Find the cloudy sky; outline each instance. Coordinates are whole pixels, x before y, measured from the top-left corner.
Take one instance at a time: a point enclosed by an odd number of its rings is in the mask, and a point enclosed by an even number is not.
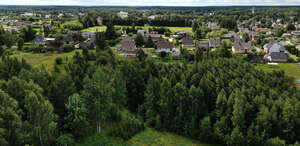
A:
[[[141,6],[214,6],[243,5],[300,5],[300,0],[0,0],[0,5],[82,5],[86,6],[105,5],[120,5]]]

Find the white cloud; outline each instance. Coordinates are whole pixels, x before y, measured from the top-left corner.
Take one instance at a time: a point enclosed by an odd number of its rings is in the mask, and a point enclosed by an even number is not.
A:
[[[224,6],[233,5],[298,5],[300,4],[300,0],[0,0],[0,4],[5,5],[84,5],[88,6],[93,5],[122,5],[143,6],[201,6],[222,5],[226,5]]]

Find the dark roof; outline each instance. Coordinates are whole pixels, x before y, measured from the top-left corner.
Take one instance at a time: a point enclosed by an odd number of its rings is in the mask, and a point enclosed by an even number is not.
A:
[[[132,51],[137,50],[135,42],[133,41],[131,37],[123,37],[121,49],[123,51]]]
[[[209,42],[207,41],[203,41],[201,42],[197,42],[197,48],[202,48],[200,47],[204,48],[202,47],[208,48],[209,46]]]
[[[87,42],[81,42],[79,45],[80,48],[84,47],[88,48],[92,48],[94,46],[93,42],[89,42],[91,41]]]
[[[40,43],[44,42],[44,38],[46,37],[38,35],[37,35],[34,40],[35,43]]]
[[[173,47],[173,43],[167,42],[161,42],[157,43],[157,48],[167,48],[172,49]]]
[[[245,53],[245,51],[251,49],[252,46],[251,45],[248,41],[248,43],[245,42],[241,39],[236,39],[233,45],[236,52],[239,53]]]
[[[210,38],[209,42],[209,46],[215,48],[215,47],[219,47],[221,44],[221,39],[219,38]]]
[[[63,35],[62,40],[65,42],[69,42],[69,43],[74,41],[72,37],[67,35]]]
[[[193,38],[189,37],[184,37],[182,41],[182,44],[185,45],[193,45],[194,43],[194,42]]]
[[[274,59],[275,61],[278,60],[283,60],[287,61],[288,59],[288,57],[286,53],[282,52],[272,52],[270,55],[273,61]]]

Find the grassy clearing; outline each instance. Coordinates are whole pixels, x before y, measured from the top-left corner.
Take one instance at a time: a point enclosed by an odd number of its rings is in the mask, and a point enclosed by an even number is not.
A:
[[[277,66],[273,65],[261,64],[257,64],[256,67],[257,69],[261,69],[266,72],[271,72],[276,70],[277,71],[281,70],[285,71],[286,75],[290,77],[292,77],[296,80],[300,79],[300,65],[299,67],[298,63],[279,63],[279,65]]]
[[[128,141],[128,145],[133,146],[154,146],[158,145],[163,146],[214,146],[214,145],[203,143],[183,137],[171,133],[165,132],[160,132],[150,129],[146,129],[145,131],[136,135],[131,139]]]
[[[54,53],[30,53],[18,52],[12,56],[16,56],[25,59],[27,63],[31,64],[34,67],[38,67],[42,65],[45,65],[47,69],[53,69],[55,63],[55,59],[58,57],[64,58],[63,59],[72,57],[75,53],[77,51],[82,51],[80,50],[75,50],[75,51],[67,53],[60,53],[62,54]]]

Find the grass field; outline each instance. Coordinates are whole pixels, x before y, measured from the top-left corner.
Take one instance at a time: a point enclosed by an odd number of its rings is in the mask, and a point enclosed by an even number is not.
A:
[[[214,146],[214,145],[203,143],[183,137],[170,133],[164,132],[160,132],[150,129],[146,129],[146,130],[136,135],[126,143],[131,146]]]
[[[273,65],[261,64],[257,64],[256,67],[257,69],[261,69],[266,72],[273,72],[271,71],[277,70],[277,71],[281,70],[285,71],[285,72],[287,76],[295,78],[295,80],[296,80],[300,79],[300,65],[299,67],[298,63],[279,63],[279,65],[277,66]]]
[[[52,69],[55,63],[55,59],[58,57],[64,58],[68,57],[72,57],[75,53],[77,51],[81,51],[79,50],[75,50],[75,51],[67,53],[60,53],[62,54],[55,53],[30,53],[18,52],[12,56],[17,56],[22,58],[26,60],[26,62],[30,64],[34,67],[39,67],[37,66],[45,65],[47,69]]]
[[[106,26],[96,26],[94,27],[90,27],[82,30],[82,32],[95,31],[105,31],[106,30]]]

